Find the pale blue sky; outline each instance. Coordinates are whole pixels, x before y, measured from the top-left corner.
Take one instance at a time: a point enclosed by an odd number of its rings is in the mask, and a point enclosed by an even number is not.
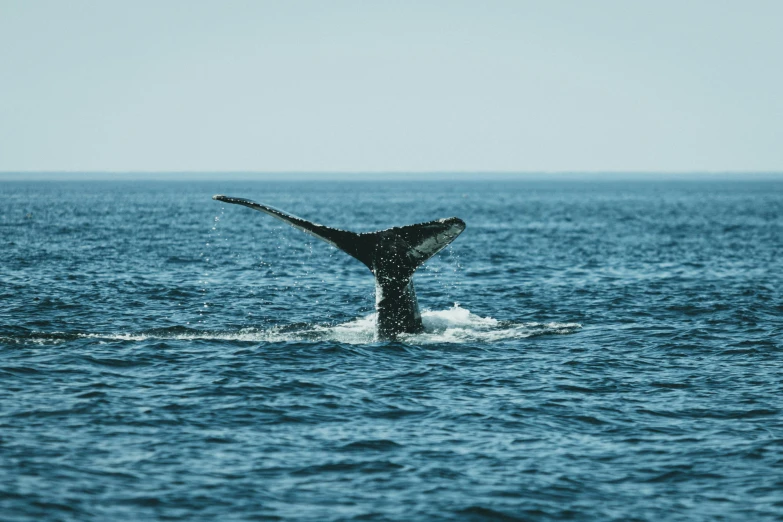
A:
[[[783,1],[651,1],[277,1],[160,1],[0,0],[0,170],[148,171],[783,171]]]

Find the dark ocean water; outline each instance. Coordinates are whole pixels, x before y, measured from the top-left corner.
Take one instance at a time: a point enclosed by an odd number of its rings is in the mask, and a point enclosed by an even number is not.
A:
[[[52,182],[0,181],[0,520],[476,520],[584,520],[611,521],[783,520],[783,181],[530,181],[526,181]],[[247,197],[329,225],[361,232],[458,215],[468,223],[465,233],[417,273],[416,286],[428,332],[392,343],[373,340],[374,279],[364,266],[328,245],[255,211],[210,200],[215,193]]]

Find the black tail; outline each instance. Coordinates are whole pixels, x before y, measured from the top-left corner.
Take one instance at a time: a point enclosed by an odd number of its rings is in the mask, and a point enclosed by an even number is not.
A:
[[[362,262],[374,273],[376,281],[377,336],[384,339],[395,339],[400,333],[416,333],[424,330],[413,284],[412,275],[419,266],[454,240],[465,228],[465,223],[456,217],[368,233],[357,233],[336,229],[313,223],[286,213],[274,208],[256,203],[246,199],[215,195],[213,199],[228,203],[239,204],[268,214],[287,223],[340,249]]]
[[[465,228],[465,223],[460,219],[455,217],[368,233],[357,233],[333,228],[310,222],[272,207],[256,203],[247,199],[215,195],[213,199],[223,202],[242,205],[268,214],[336,247],[362,262],[375,274],[386,255],[385,245],[393,238],[396,247],[402,247],[398,253],[404,255],[405,270],[412,274],[418,267],[453,241]]]

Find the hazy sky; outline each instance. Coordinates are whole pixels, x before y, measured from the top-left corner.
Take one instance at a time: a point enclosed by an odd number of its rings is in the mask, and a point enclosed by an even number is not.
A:
[[[783,171],[783,1],[721,0],[437,1],[159,1],[0,0],[0,170],[397,171],[699,171]]]

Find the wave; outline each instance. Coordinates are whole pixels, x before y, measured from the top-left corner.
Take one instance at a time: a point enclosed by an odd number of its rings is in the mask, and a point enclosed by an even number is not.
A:
[[[94,339],[101,342],[166,340],[219,341],[246,342],[256,343],[263,342],[310,342],[329,341],[350,344],[371,344],[377,342],[375,313],[340,324],[334,325],[317,325],[307,324],[276,326],[264,329],[247,328],[231,331],[200,330],[178,327],[136,332],[100,333],[35,333],[20,337],[0,337],[0,341],[12,344],[58,344],[77,339]],[[486,343],[548,335],[571,334],[579,330],[582,324],[551,322],[547,323],[533,322],[516,323],[477,315],[455,303],[451,308],[444,310],[426,310],[422,312],[423,332],[414,334],[402,334],[398,340],[407,344],[443,344]]]

